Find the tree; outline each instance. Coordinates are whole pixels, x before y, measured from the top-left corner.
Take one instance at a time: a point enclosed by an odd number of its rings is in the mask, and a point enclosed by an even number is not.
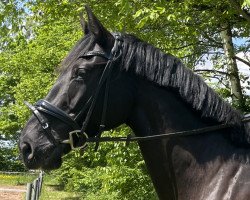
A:
[[[35,26],[32,31],[34,39],[22,37],[15,38],[15,41],[10,43],[12,47],[0,53],[1,71],[0,81],[1,101],[1,105],[0,110],[1,114],[0,119],[0,134],[4,135],[8,138],[16,138],[16,133],[27,119],[30,113],[25,107],[23,103],[24,100],[34,103],[39,98],[43,98],[51,87],[57,75],[56,69],[73,44],[79,37],[81,33],[80,30],[80,24],[77,28],[74,26],[68,27],[64,25],[65,21],[63,18],[52,25],[45,25],[38,28]],[[67,38],[73,38],[70,40]]]
[[[230,87],[225,89],[231,90],[231,93],[229,93],[232,98],[234,105],[243,110],[247,109],[241,86],[238,69],[236,61],[238,58],[236,55],[239,50],[245,49],[249,50],[249,45],[242,45],[234,49],[233,38],[243,38],[249,35],[250,24],[248,19],[250,15],[250,7],[247,3],[247,1],[220,1],[220,2],[212,0],[208,1],[198,1],[194,0],[190,1],[185,0],[179,1],[171,0],[173,1],[168,1],[161,5],[160,3],[150,3],[145,7],[138,10],[134,16],[139,20],[138,27],[144,27],[149,25],[147,24],[154,23],[157,19],[157,24],[161,24],[162,28],[172,32],[167,36],[176,42],[178,37],[183,43],[179,46],[177,41],[177,48],[184,50],[184,54],[187,62],[193,64],[189,67],[193,67],[202,60],[204,63],[204,56],[209,57],[217,61],[217,63],[220,58],[222,61],[219,66],[214,66],[214,69],[202,70],[203,71],[209,72],[210,76],[219,72],[224,76],[223,82],[230,81]],[[248,60],[238,59],[244,63],[249,65]],[[226,66],[223,71],[221,65],[226,63]],[[242,8],[238,6],[242,4]],[[238,9],[234,9],[236,5]],[[192,52],[189,55],[188,51]]]
[[[13,147],[9,144],[3,144],[2,140],[1,142],[0,140],[0,147],[1,145],[0,152],[0,171],[26,171],[25,167],[24,166],[20,161],[18,158],[17,153],[18,149]]]
[[[70,191],[83,192],[84,196],[83,199],[89,200],[94,199],[139,199],[144,200],[151,199],[153,200],[158,198],[154,190],[146,169],[144,162],[142,159],[139,148],[136,143],[131,143],[128,147],[123,143],[108,143],[106,144],[100,144],[98,151],[94,153],[94,145],[89,146],[83,156],[80,151],[75,151],[68,154],[64,161],[62,168],[56,171],[57,178],[64,187]],[[121,126],[116,129],[104,134],[108,134],[110,136],[114,136],[127,134],[132,131],[125,126]]]

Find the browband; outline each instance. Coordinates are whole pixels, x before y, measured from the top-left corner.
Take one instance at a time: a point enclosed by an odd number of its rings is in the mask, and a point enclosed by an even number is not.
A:
[[[91,51],[87,52],[80,56],[80,59],[82,57],[95,56],[99,56],[107,59],[110,60],[111,58],[110,54],[104,53],[106,52],[98,51]]]

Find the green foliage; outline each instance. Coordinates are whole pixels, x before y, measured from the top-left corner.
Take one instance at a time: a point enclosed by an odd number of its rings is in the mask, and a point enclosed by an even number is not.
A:
[[[22,172],[24,173],[16,174],[12,174],[0,173],[0,186],[4,186],[8,185],[6,186],[14,185],[12,186],[21,185],[25,185],[25,187],[28,182],[32,182],[36,177],[37,179],[37,175],[35,174],[30,174],[27,172]]]
[[[40,98],[43,98],[52,86],[57,75],[56,68],[57,67],[79,37],[81,37],[81,32],[80,27],[71,22],[71,26],[65,26],[65,21],[62,17],[61,21],[54,22],[53,24],[41,26],[39,29],[35,29],[34,32],[35,38],[28,40],[24,38],[20,38],[12,44],[12,49],[0,53],[1,70],[0,81],[1,100],[0,107],[0,134],[4,134],[8,138],[15,136],[15,132],[23,125],[30,113],[23,103],[24,99],[33,103]]]
[[[84,154],[80,151],[75,151],[65,157],[63,165],[60,169],[55,172],[60,182],[67,190],[74,191],[83,192],[85,195],[83,199],[134,199],[157,199],[151,182],[148,176],[145,168],[145,164],[142,158],[138,147],[136,143],[131,143],[127,148],[124,143],[108,143],[106,144],[101,144],[97,152],[93,151],[94,146],[90,145]],[[122,126],[105,134],[112,136],[116,136],[120,134],[127,134],[131,131],[126,127]]]
[[[15,148],[5,147],[8,145],[3,145],[0,141],[0,145],[2,146],[0,149],[0,171],[24,171],[26,170],[23,164],[18,158],[18,152],[17,148]]]
[[[46,200],[50,199],[55,200],[69,199],[79,200],[81,195],[82,197],[83,195],[82,193],[78,193],[76,194],[72,192],[62,191],[60,186],[55,180],[54,176],[48,175],[50,174],[45,174],[43,182],[42,190],[40,200]],[[15,174],[10,174],[0,173],[0,186],[8,187],[15,186],[21,186],[21,184],[25,190],[27,183],[30,183],[34,181],[38,176],[38,174],[31,174],[27,172],[23,172],[25,173]],[[21,199],[25,199],[25,193],[23,193],[23,198]]]

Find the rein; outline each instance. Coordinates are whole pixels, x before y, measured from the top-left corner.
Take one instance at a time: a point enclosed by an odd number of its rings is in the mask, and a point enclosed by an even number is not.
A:
[[[211,126],[202,128],[189,130],[185,131],[173,132],[162,134],[147,136],[140,137],[134,136],[131,135],[133,134],[130,134],[126,137],[104,137],[98,138],[94,137],[90,138],[86,138],[86,142],[89,143],[94,143],[99,142],[97,143],[104,142],[126,142],[126,145],[129,145],[130,142],[143,141],[147,141],[159,139],[162,139],[170,137],[177,137],[186,136],[197,135],[210,132],[213,131],[220,130],[232,127],[232,125],[225,124],[221,124],[219,125]],[[245,123],[250,121],[250,114],[246,114],[241,122]]]
[[[231,127],[231,125],[223,124],[196,129],[184,131],[174,132],[157,135],[146,136],[140,137],[133,136],[130,134],[126,137],[100,137],[105,128],[105,124],[108,98],[110,82],[111,73],[113,69],[115,61],[119,58],[122,53],[122,45],[123,41],[120,34],[114,34],[115,42],[110,54],[100,51],[90,51],[79,57],[85,58],[91,56],[100,56],[107,59],[108,61],[100,78],[96,89],[94,93],[87,101],[83,107],[79,112],[73,120],[67,113],[43,99],[38,101],[34,106],[28,103],[29,102],[24,102],[26,105],[32,112],[39,122],[48,138],[54,145],[61,144],[69,144],[72,149],[81,148],[85,148],[87,145],[87,143],[96,143],[95,149],[96,151],[100,142],[126,142],[127,146],[130,142],[137,141],[145,141],[166,138],[172,136],[185,136],[196,135],[222,129],[229,128]],[[103,107],[101,117],[101,121],[99,127],[99,131],[95,137],[89,137],[85,132],[87,126],[92,115],[100,90],[106,83],[105,88]],[[48,120],[44,115],[44,113],[56,118],[68,125],[73,131],[69,132],[69,138],[65,140],[59,140],[54,137]],[[86,111],[87,114],[81,128],[77,122],[80,118]],[[250,121],[250,113],[243,118],[242,122],[246,122]]]

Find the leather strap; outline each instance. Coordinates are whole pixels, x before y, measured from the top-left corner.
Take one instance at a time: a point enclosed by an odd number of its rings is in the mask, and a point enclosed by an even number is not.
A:
[[[80,127],[79,126],[69,115],[60,109],[52,105],[52,104],[45,100],[39,100],[35,105],[35,107],[38,111],[49,114],[50,115],[58,119],[67,124],[74,130],[79,130]]]
[[[30,108],[32,112],[39,122],[40,123],[48,138],[54,145],[58,144],[58,143],[55,138],[52,134],[49,124],[49,123],[45,117],[37,110],[35,106],[32,105],[25,101],[24,100],[25,105],[29,108]]]

